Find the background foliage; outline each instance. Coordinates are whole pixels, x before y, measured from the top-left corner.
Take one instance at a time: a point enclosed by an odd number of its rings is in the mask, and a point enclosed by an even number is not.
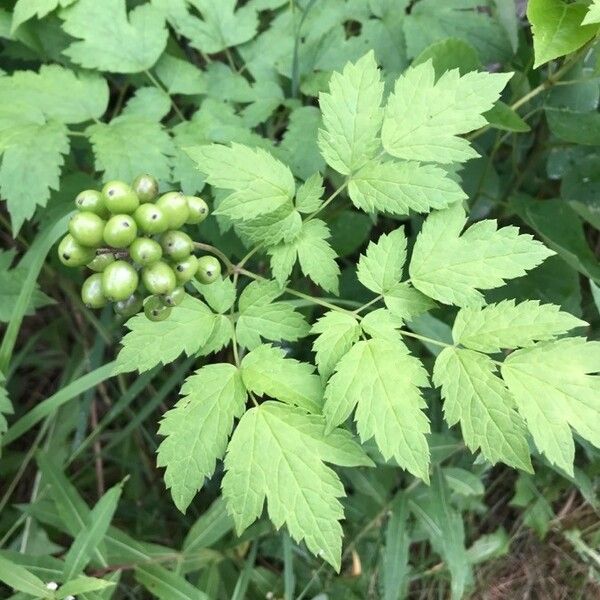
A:
[[[204,363],[210,365],[180,390],[186,396],[230,386],[236,416],[244,397],[235,369],[217,363],[233,362],[228,348],[206,358],[193,355],[219,349],[233,297],[226,282],[215,291],[200,290],[210,307],[189,298],[178,313],[182,325],[131,320],[114,376],[118,345],[127,331],[110,310],[95,315],[79,301],[80,274],[63,269],[51,249],[64,231],[75,193],[114,178],[129,180],[146,170],[160,179],[163,187],[205,196],[220,213],[192,232],[196,240],[217,246],[231,261],[283,284],[290,274],[294,297],[263,281],[247,285],[240,297],[236,339],[250,351],[242,360],[243,385],[258,395],[274,395],[262,365],[269,364],[282,380],[308,381],[302,365],[315,359],[321,373],[331,374],[336,363],[323,334],[338,331],[356,342],[361,330],[340,313],[323,317],[323,305],[336,295],[359,306],[382,293],[388,307],[403,305],[405,289],[392,288],[377,266],[403,243],[390,232],[403,223],[410,250],[429,210],[466,198],[471,222],[491,217],[535,236],[556,253],[526,275],[485,293],[486,302],[537,300],[552,303],[589,324],[582,332],[597,340],[600,298],[599,237],[600,126],[597,36],[600,28],[600,3],[557,0],[455,0],[251,0],[247,2],[198,0],[17,0],[0,8],[0,187],[3,246],[0,258],[0,321],[5,325],[0,352],[0,567],[1,593],[11,597],[146,598],[289,598],[514,597],[525,593],[551,598],[593,597],[599,593],[598,450],[578,435],[575,463],[530,447],[535,475],[516,445],[511,468],[485,461],[508,460],[500,441],[487,448],[463,419],[461,436],[450,413],[441,364],[450,375],[457,360],[445,349],[432,375],[446,397],[445,416],[438,389],[426,388],[431,465],[393,465],[366,444],[378,468],[348,468],[365,460],[339,453],[332,459],[345,490],[341,573],[262,517],[239,536],[220,496],[222,464],[196,496],[156,466],[159,419],[174,405],[185,377]],[[380,164],[346,189],[343,178],[372,157],[373,149],[359,139],[349,154],[341,153],[334,136],[347,134],[344,122],[326,116],[343,112],[344,76],[362,86],[367,110],[412,64],[418,73],[514,72],[499,102],[490,108],[505,82],[490,92],[479,78],[471,107],[464,89],[454,96],[469,109],[455,129],[442,117],[433,132],[446,142],[446,151],[419,156],[394,142],[407,133],[383,124],[384,144],[402,158],[442,164],[422,167],[420,183],[435,181],[439,196],[384,199],[369,188],[389,175]],[[452,341],[453,308],[438,307],[410,320],[410,349],[430,372],[441,348],[427,340]],[[189,415],[173,412],[160,424],[160,433],[180,432],[161,446],[159,465],[194,456],[183,433]],[[541,356],[539,373],[549,382],[558,368],[578,370],[590,356],[573,345],[557,357]],[[493,339],[472,341],[454,325],[454,337],[473,350],[493,353],[504,345]],[[259,424],[284,429],[295,417],[272,404]],[[445,107],[449,100],[422,76],[414,92]],[[317,470],[326,451],[306,443],[308,429],[295,442],[299,454],[313,448]],[[252,219],[265,213],[265,196],[283,207],[270,223]],[[369,340],[370,349],[382,365],[391,357],[385,342]],[[315,398],[304,387],[286,400],[309,409]],[[520,304],[522,314],[510,316],[529,323],[541,314],[536,304]],[[395,329],[375,310],[365,332]],[[241,466],[248,449],[241,435],[231,461]],[[306,323],[317,321],[322,347],[312,345]],[[394,123],[419,122],[419,101],[404,108],[411,118]],[[251,204],[246,196],[257,178],[278,185],[258,188]],[[259,346],[261,339],[286,340],[287,360],[278,346]],[[295,191],[295,180],[304,183],[295,197],[297,213],[284,212]],[[247,254],[256,239],[264,240],[270,251]],[[361,76],[373,72],[375,62],[381,69],[382,83]],[[200,478],[216,466],[195,461]],[[245,194],[245,204],[225,199],[232,191]],[[582,324],[565,316],[561,332]],[[290,178],[264,151],[290,167]],[[471,358],[473,368],[488,369],[483,358]],[[340,511],[332,506],[327,521],[333,526]],[[455,290],[454,303],[463,305],[465,290]],[[300,216],[306,217],[301,237],[295,238]],[[159,356],[151,341],[166,340]],[[389,377],[405,357],[395,355]],[[51,581],[63,583],[56,593],[45,585]],[[455,205],[452,219],[461,223],[462,213]],[[464,328],[478,316],[464,313]],[[330,203],[322,210],[322,185]],[[278,242],[295,239],[292,250]],[[307,219],[317,210],[324,221]],[[371,123],[362,123],[367,142]]]

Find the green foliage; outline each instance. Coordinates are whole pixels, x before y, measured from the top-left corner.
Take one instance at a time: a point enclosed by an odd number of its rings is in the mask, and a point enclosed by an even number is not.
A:
[[[0,253],[0,322],[7,323],[0,352],[0,472],[0,596],[106,600],[137,596],[164,598],[331,598],[478,597],[496,583],[490,561],[507,553],[516,534],[525,564],[529,529],[567,553],[560,529],[585,514],[585,529],[564,534],[581,566],[568,584],[585,597],[593,569],[594,526],[600,441],[599,196],[598,1],[529,0],[526,21],[511,0],[292,0],[135,0],[17,0],[0,10],[0,195],[7,208],[0,221],[9,249]],[[103,188],[86,199],[94,213],[69,220],[78,192]],[[142,173],[155,183],[149,195],[126,184]],[[84,280],[71,266],[90,262],[98,272]],[[70,223],[59,259],[50,248]],[[114,315],[107,301],[126,289]],[[108,208],[119,217],[107,227]],[[164,212],[156,228],[150,213]]]

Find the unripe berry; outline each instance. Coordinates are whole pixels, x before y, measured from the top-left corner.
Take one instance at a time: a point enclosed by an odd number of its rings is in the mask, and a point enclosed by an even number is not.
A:
[[[105,296],[111,301],[118,301],[125,300],[134,293],[137,287],[139,280],[138,274],[132,265],[122,260],[118,260],[107,266],[102,275],[102,285]]]
[[[96,247],[100,246],[103,240],[103,233],[105,225],[105,221],[96,214],[90,211],[83,211],[74,214],[70,219],[68,227],[71,234],[81,245],[88,247]]]
[[[160,243],[164,254],[174,261],[180,261],[190,256],[193,248],[193,241],[187,234],[181,231],[175,231],[171,230],[163,234],[160,239]]]
[[[95,255],[94,250],[86,247],[77,242],[71,234],[67,234],[61,241],[58,247],[58,254],[59,258],[64,265],[71,267],[77,267],[85,265],[93,259]]]
[[[78,210],[91,212],[103,219],[106,219],[111,215],[106,207],[102,193],[96,190],[84,190],[78,194],[75,200],[75,204]]]
[[[110,246],[114,248],[125,248],[131,244],[137,237],[137,226],[134,220],[130,215],[124,214],[120,214],[114,216],[109,219],[105,226],[103,236],[105,242]]]
[[[173,291],[177,283],[174,271],[168,264],[160,260],[142,270],[142,281],[147,290],[152,294],[168,294]]]
[[[102,272],[107,266],[115,261],[115,257],[113,253],[104,252],[100,254],[97,254],[86,266],[93,271],[98,272]]]
[[[182,192],[168,192],[160,197],[156,202],[156,205],[163,211],[167,218],[170,229],[179,229],[187,220],[189,216],[189,210],[186,197]]]
[[[136,238],[131,244],[129,248],[130,257],[138,264],[142,266],[146,266],[154,263],[162,257],[162,250],[159,243],[149,238]]]
[[[221,264],[215,257],[207,255],[198,259],[198,266],[196,274],[196,278],[203,284],[210,284],[217,280],[221,274]]]
[[[141,203],[151,202],[158,196],[159,186],[158,181],[153,176],[146,174],[138,175],[134,180],[132,184],[132,188],[138,197]]]
[[[103,186],[102,193],[105,204],[109,211],[114,214],[123,213],[130,214],[134,212],[139,205],[139,199],[131,187],[122,181],[110,181]]]
[[[174,264],[173,268],[178,282],[180,284],[186,283],[194,277],[197,271],[198,265],[198,260],[196,256],[191,255],[185,259]]]
[[[143,305],[142,298],[138,294],[134,293],[126,299],[119,301],[114,304],[114,309],[115,313],[121,316],[126,317],[130,317],[138,313],[142,309]]]
[[[162,299],[163,303],[167,306],[171,307],[179,305],[183,300],[186,294],[185,290],[183,286],[176,287],[170,294],[163,295]]]
[[[189,215],[186,223],[191,224],[198,224],[206,219],[209,213],[208,205],[202,198],[195,196],[186,196],[186,199],[189,211]]]
[[[144,311],[147,318],[152,321],[162,321],[168,318],[171,313],[172,309],[164,304],[159,296],[151,296],[146,301],[144,305]]]
[[[161,208],[151,203],[146,203],[140,205],[136,210],[133,216],[139,228],[143,233],[150,234],[157,234],[165,232],[168,228],[169,224],[168,219]]]
[[[102,274],[96,273],[87,278],[84,282],[81,289],[81,298],[83,302],[88,308],[99,309],[106,305],[108,301],[104,293],[102,279]]]

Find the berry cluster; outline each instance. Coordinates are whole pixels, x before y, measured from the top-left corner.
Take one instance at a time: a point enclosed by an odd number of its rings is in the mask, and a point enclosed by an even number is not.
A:
[[[192,239],[181,229],[184,224],[198,224],[208,216],[208,207],[204,199],[194,196],[187,196],[180,192],[169,192],[158,197],[158,182],[153,176],[139,175],[131,186],[121,181],[109,181],[101,190],[83,190],[76,198],[75,203],[78,210],[69,222],[69,232],[59,244],[58,255],[63,264],[72,267],[86,266],[95,272],[84,281],[81,291],[82,300],[89,308],[100,308],[113,301],[116,314],[129,317],[143,309],[149,320],[157,321],[167,319],[173,306],[180,303],[185,295],[184,285],[195,276],[201,283],[211,283],[220,277],[221,265],[213,256],[196,257],[192,253],[194,246]]]

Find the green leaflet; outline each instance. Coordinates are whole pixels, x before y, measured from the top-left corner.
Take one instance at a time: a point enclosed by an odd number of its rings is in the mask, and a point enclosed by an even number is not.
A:
[[[583,25],[600,23],[600,4],[599,0],[592,0],[592,4],[589,6],[588,11],[581,23]]]
[[[234,142],[230,147],[216,144],[187,148],[186,152],[202,172],[206,174],[206,181],[214,186],[234,191],[220,204],[217,214],[225,215],[234,220],[246,220],[270,213],[283,206],[291,203],[295,193],[295,184],[293,176],[289,168],[265,151],[258,148],[251,148]]]
[[[382,141],[384,149],[393,156],[403,159],[442,163],[463,162],[478,155],[467,140],[457,136],[486,125],[487,121],[482,114],[492,108],[511,75],[470,72],[461,77],[458,70],[448,71],[436,81],[433,65],[429,62],[410,68],[397,80],[394,91],[390,96],[386,107],[382,130]]]
[[[414,288],[407,282],[399,282],[390,288],[384,295],[384,301],[386,306],[392,314],[402,319],[409,320],[435,308],[435,304],[430,298]]]
[[[514,396],[519,412],[525,420],[537,447],[548,459],[569,474],[573,475],[574,444],[571,429],[596,446],[600,446],[600,378],[592,373],[600,372],[600,342],[588,342],[583,338],[566,338],[560,340],[536,344],[532,347],[515,351],[508,356],[501,367],[502,375],[509,389]]]
[[[319,145],[321,153],[329,165],[340,173],[348,175],[354,172],[375,156],[379,146],[378,134],[382,121],[382,111],[380,107],[383,93],[383,86],[373,52],[369,52],[354,64],[348,62],[341,74],[333,73],[329,85],[330,93],[320,93],[319,99],[323,120],[324,129],[319,130]]]
[[[239,315],[236,326],[236,334],[239,344],[251,350],[261,344],[261,338],[272,341],[284,340],[289,341],[294,341],[307,335],[310,328],[302,315],[289,304],[284,302],[274,302],[283,293],[275,281],[253,281],[244,289],[239,298]]]
[[[330,429],[344,422],[356,407],[355,419],[360,437],[363,443],[373,437],[385,460],[393,458],[399,465],[425,481],[429,481],[429,451],[425,434],[429,432],[429,422],[422,409],[426,406],[418,387],[428,387],[428,376],[419,360],[410,355],[404,344],[377,338],[366,341],[359,341],[337,364],[334,375],[330,379],[325,391],[325,403],[323,411]]]
[[[373,338],[379,338],[395,342],[402,342],[402,338],[398,330],[403,324],[402,319],[394,315],[388,310],[384,308],[379,308],[366,314],[361,321],[361,328],[363,332]]]
[[[484,304],[484,297],[478,290],[492,289],[504,285],[505,280],[521,276],[538,265],[553,252],[527,234],[519,234],[517,227],[509,226],[498,229],[497,222],[492,220],[480,221],[472,225],[461,235],[462,230],[467,220],[464,209],[457,204],[445,210],[432,213],[425,222],[415,244],[409,271],[413,285],[426,295],[447,304],[462,306]]]
[[[285,353],[282,349],[266,344],[254,349],[243,358],[241,365],[241,373],[244,384],[249,391],[261,396],[268,396],[299,407],[313,413],[319,413],[322,407],[323,399],[323,388],[320,378],[315,374],[313,365],[285,357]]]
[[[527,16],[532,26],[535,60],[535,68],[553,59],[575,51],[582,46],[598,32],[598,26],[592,18],[588,19],[590,13],[586,14],[587,10],[585,5],[577,3],[568,3],[563,0],[532,0],[528,3]]]
[[[382,234],[376,243],[371,241],[367,247],[366,254],[360,256],[357,269],[357,277],[364,286],[376,293],[383,294],[393,288],[396,283],[400,281],[404,264],[406,259],[406,249],[407,243],[403,228],[399,228],[389,234]]]
[[[514,400],[503,382],[496,374],[497,368],[489,357],[467,349],[445,348],[436,359],[433,375],[433,383],[441,388],[444,403],[444,416],[450,426],[460,422],[463,438],[471,451],[481,450],[482,455],[493,464],[499,461],[532,472],[525,426],[521,417],[517,414]]]
[[[323,416],[308,415],[300,409],[275,402],[266,402],[245,412],[232,437],[225,460],[226,473],[221,487],[239,534],[260,516],[266,499],[270,519],[278,529],[285,524],[295,541],[304,540],[310,551],[326,560],[339,571],[341,556],[341,529],[339,521],[343,516],[342,506],[338,499],[344,496],[344,488],[337,475],[324,462],[347,466],[368,465],[372,464],[348,432],[336,429],[327,435]]]
[[[536,300],[525,301],[515,305],[515,300],[505,300],[497,304],[491,304],[482,308],[480,307],[463,308],[458,313],[453,326],[453,337],[454,341],[474,350],[485,352],[497,352],[504,348],[512,348],[531,346],[536,341],[551,340],[574,328],[588,324],[568,313],[560,311],[560,307],[552,304],[541,304]]]
[[[122,348],[117,359],[117,372],[137,370],[141,372],[148,370],[160,363],[167,364],[173,361],[182,353],[190,356],[201,350],[204,344],[208,342],[213,332],[216,318],[210,309],[201,301],[186,295],[182,303],[174,308],[168,320],[157,322],[151,322],[142,313],[131,318],[126,325],[130,330],[122,339]]]
[[[168,35],[162,14],[152,5],[146,4],[139,6],[127,14],[125,0],[104,0],[100,3],[95,0],[79,0],[62,13],[64,31],[78,40],[73,43],[63,52],[76,63],[86,68],[122,73],[134,73],[146,70],[154,65],[165,47]]]
[[[315,353],[315,361],[322,378],[327,379],[339,361],[360,337],[361,328],[357,320],[353,315],[337,311],[328,311],[312,326],[311,333],[321,334],[313,341],[313,349]]]
[[[433,208],[442,209],[467,197],[457,182],[450,178],[445,171],[432,165],[424,165],[414,162],[389,161],[381,163],[372,161],[368,163],[353,176],[349,184],[350,198],[357,207],[367,212],[381,211],[396,215],[408,215],[410,211],[423,213],[428,212]]]
[[[186,379],[181,389],[182,397],[175,406],[164,415],[159,428],[159,434],[165,437],[158,449],[157,466],[166,467],[165,476],[165,484],[170,490],[176,506],[184,513],[205,480],[213,475],[217,459],[223,458],[229,436],[233,428],[234,418],[239,418],[243,413],[247,396],[240,374],[235,366],[228,364],[213,364],[204,366]]]

